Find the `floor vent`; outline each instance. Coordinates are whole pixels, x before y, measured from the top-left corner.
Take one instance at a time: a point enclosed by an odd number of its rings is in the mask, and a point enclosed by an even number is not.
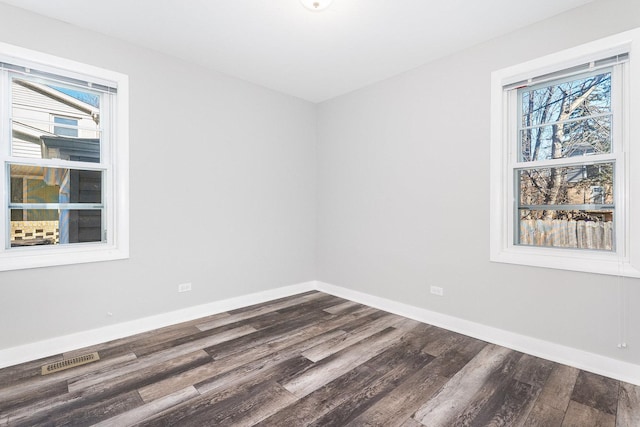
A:
[[[83,355],[60,361],[48,364],[42,367],[42,375],[45,375],[79,366],[94,362],[100,360],[99,356],[97,352],[94,352],[89,354]]]

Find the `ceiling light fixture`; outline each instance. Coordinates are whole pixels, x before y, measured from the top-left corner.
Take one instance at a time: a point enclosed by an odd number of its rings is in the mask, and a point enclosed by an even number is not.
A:
[[[301,0],[301,3],[307,8],[313,11],[320,11],[326,9],[332,2],[332,0]]]

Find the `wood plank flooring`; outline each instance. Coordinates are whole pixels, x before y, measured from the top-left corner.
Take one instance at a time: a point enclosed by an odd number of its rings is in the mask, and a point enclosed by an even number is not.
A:
[[[640,387],[544,360],[318,292],[310,292],[200,319],[0,370],[0,426],[302,426],[519,426],[640,427]],[[101,361],[41,377],[41,365],[98,350]]]

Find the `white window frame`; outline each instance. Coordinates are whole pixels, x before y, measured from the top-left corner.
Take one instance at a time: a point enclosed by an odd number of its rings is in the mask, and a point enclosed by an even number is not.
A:
[[[630,277],[640,277],[640,120],[629,120],[640,115],[640,29],[635,29],[493,72],[491,78],[491,138],[490,161],[490,261],[497,262]],[[603,59],[627,53],[630,59],[615,71],[622,84],[621,98],[611,100],[614,116],[623,123],[615,123],[614,152],[616,171],[614,194],[615,200],[615,251],[608,251],[515,245],[514,240],[514,170],[517,147],[512,135],[515,118],[513,100],[515,89],[507,90],[510,85],[538,77],[548,75]]]
[[[0,214],[0,271],[13,270],[123,259],[129,258],[129,132],[128,115],[129,95],[128,76],[120,73],[0,42],[0,62],[8,63],[52,74],[117,88],[117,95],[110,109],[109,124],[104,129],[108,142],[101,154],[101,164],[96,164],[96,169],[107,170],[103,175],[103,200],[105,204],[105,234],[103,242],[81,243],[14,248],[6,244],[9,240],[10,226],[8,205],[10,200],[9,187],[9,177],[7,164],[19,159],[11,156],[11,128],[8,124],[9,110],[9,79],[3,76],[0,80],[0,92],[5,98],[0,100],[0,121],[3,134],[0,137],[0,184],[2,195]],[[86,163],[51,161],[44,160],[54,166],[88,168]],[[29,160],[20,158],[21,163]]]

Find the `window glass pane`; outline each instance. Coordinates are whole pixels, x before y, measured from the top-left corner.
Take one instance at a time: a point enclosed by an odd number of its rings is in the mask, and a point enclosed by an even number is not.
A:
[[[14,214],[12,209],[11,232],[11,247],[46,245],[52,245],[72,243],[101,242],[103,213],[102,209],[92,210],[69,210],[41,209],[39,210],[18,210],[23,219],[14,220]]]
[[[520,90],[522,97],[521,109],[522,113],[521,123],[523,128],[572,119],[592,116],[611,112],[611,72],[577,78],[570,81],[555,83],[542,87],[532,89],[526,88]]]
[[[603,250],[610,251],[614,250],[614,209],[592,211],[586,210],[556,210],[550,211],[521,209],[519,213],[519,224],[517,245],[552,247]]]
[[[607,250],[613,250],[614,225],[613,162],[585,165],[523,169],[516,171],[516,183],[519,190],[518,201],[518,219],[516,244],[524,245]]]
[[[605,153],[611,153],[611,72],[606,72],[601,74],[578,77],[568,81],[562,80],[542,86],[520,89],[521,102],[520,106],[521,116],[519,133],[520,145],[519,161],[535,161]]]
[[[534,161],[609,153],[611,152],[611,116],[601,116],[599,117],[567,122],[549,126],[541,126],[520,130],[521,148],[520,161]]]
[[[614,205],[613,183],[614,163],[610,162],[587,165],[581,165],[552,168],[535,168],[516,170],[516,183],[519,190],[519,206],[525,206],[545,205],[551,210],[556,205],[582,205],[586,204],[607,205]]]
[[[100,162],[100,96],[83,90],[63,88],[39,81],[38,82],[20,78],[13,78],[11,86],[12,144],[12,155],[19,157],[44,158],[91,162]]]
[[[19,177],[12,177],[10,181],[11,182],[11,186],[10,201],[13,203],[22,203],[24,194],[23,189],[23,179]]]
[[[11,189],[11,203],[102,203],[102,172],[82,170],[21,165],[10,165]]]

